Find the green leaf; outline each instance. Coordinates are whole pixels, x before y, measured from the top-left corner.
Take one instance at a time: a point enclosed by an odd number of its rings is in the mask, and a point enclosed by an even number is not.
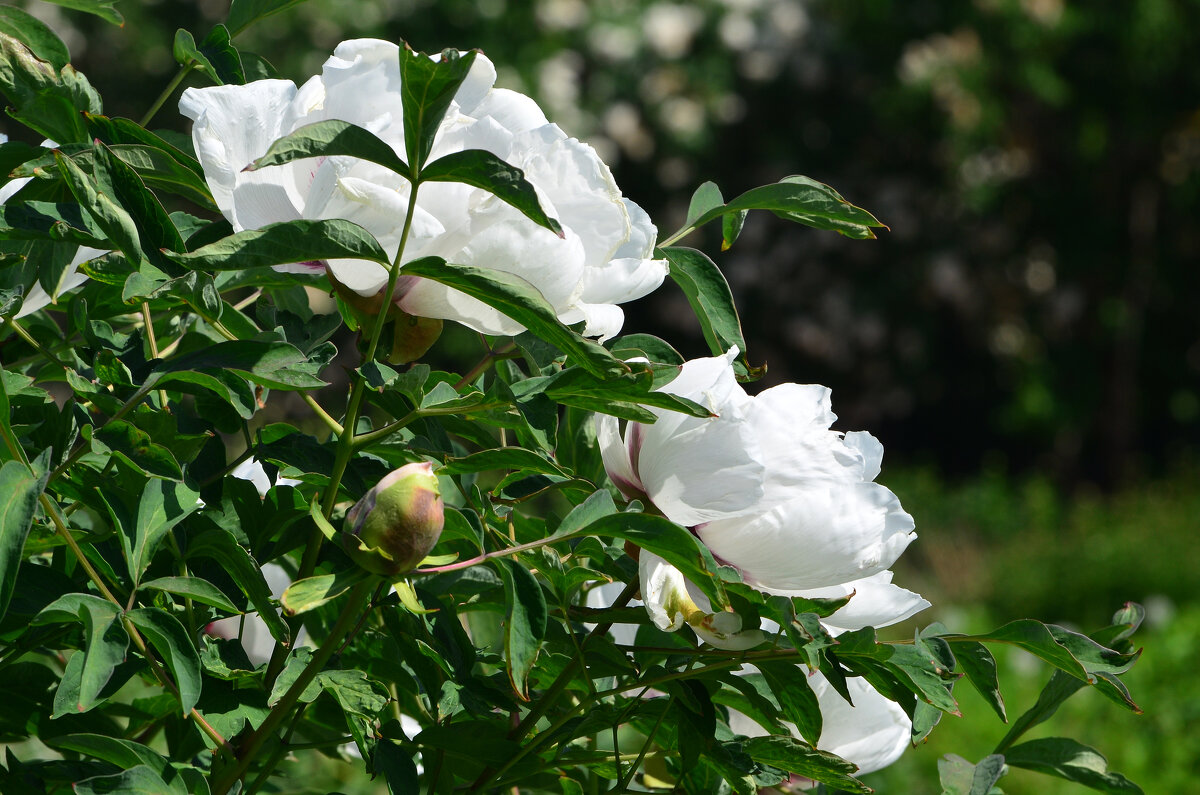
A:
[[[188,515],[200,507],[199,493],[183,483],[166,480],[153,479],[148,483],[140,499],[133,537],[127,550],[129,572],[135,584],[140,580],[141,575],[149,565],[154,554],[169,530]]]
[[[284,164],[298,159],[339,156],[356,157],[382,166],[406,178],[410,178],[410,168],[390,145],[366,129],[341,120],[327,120],[304,125],[272,143],[266,153],[245,167],[245,171],[252,171],[271,166]]]
[[[100,191],[112,198],[127,211],[138,227],[143,251],[152,262],[161,269],[167,270],[170,266],[162,256],[162,251],[183,252],[185,248],[181,237],[170,217],[154,194],[149,190],[133,168],[116,156],[107,145],[100,143],[93,148],[93,176]]]
[[[404,264],[402,275],[427,278],[458,290],[498,310],[563,351],[582,367],[598,377],[629,373],[629,367],[600,345],[573,332],[559,321],[553,308],[535,287],[513,275],[481,267],[450,264],[437,257],[426,257]]]
[[[129,422],[116,419],[94,430],[85,426],[82,434],[91,441],[93,452],[103,455],[115,454],[139,471],[160,478],[182,480],[182,471],[177,461],[168,449],[153,442],[150,436]]]
[[[803,742],[790,737],[776,736],[751,737],[741,743],[743,751],[756,761],[835,787],[846,792],[866,794],[873,791],[851,774],[857,769],[855,765],[830,753],[818,750]]]
[[[118,117],[114,118],[92,113],[84,113],[90,142],[96,138],[115,149],[124,145],[134,145],[145,146],[162,152],[170,156],[175,162],[193,172],[203,181],[204,173],[199,161],[192,155],[171,144],[160,136],[142,127],[132,120]]]
[[[57,5],[95,15],[117,26],[123,26],[124,20],[122,16],[115,8],[116,0],[46,0]]]
[[[173,779],[172,785],[168,785],[154,769],[145,765],[139,765],[116,774],[97,776],[73,784],[73,791],[79,795],[189,795],[180,778]]]
[[[340,219],[311,221],[297,220],[266,225],[262,228],[240,232],[185,254],[167,255],[174,261],[188,268],[200,270],[235,270],[341,258],[367,259],[388,266],[391,259],[371,234],[353,222]]]
[[[366,571],[358,567],[333,574],[318,575],[295,581],[282,593],[281,603],[288,615],[297,615],[310,611],[335,599],[355,585],[370,576]]]
[[[83,660],[76,710],[84,713],[95,704],[117,665],[125,661],[129,638],[120,617],[114,610],[109,618],[104,620],[102,611],[85,609],[79,613],[85,627],[86,646],[82,652]]]
[[[374,771],[383,775],[390,795],[408,795],[419,791],[420,787],[418,772],[411,754],[400,744],[388,739],[383,739],[376,744],[373,760]]]
[[[656,255],[668,260],[670,276],[683,291],[700,323],[703,334],[714,357],[723,355],[732,347],[738,347],[740,354],[735,363],[739,376],[759,379],[766,371],[766,366],[751,366],[746,355],[746,346],[737,310],[727,282],[715,263],[701,252],[689,248],[671,247],[656,250]]]
[[[223,24],[216,24],[198,46],[191,33],[184,29],[177,30],[174,41],[173,54],[176,61],[182,66],[192,63],[217,85],[233,84],[238,85],[245,84],[246,78],[239,53],[231,44],[229,31]]]
[[[0,619],[6,612],[15,587],[20,565],[24,557],[24,547],[32,526],[39,499],[48,478],[49,452],[48,448],[31,467],[14,460],[6,461],[0,468]],[[0,421],[4,435],[11,438],[8,401],[4,389],[0,385]]]
[[[816,695],[808,684],[805,670],[791,662],[765,661],[756,664],[765,681],[779,703],[785,717],[795,725],[803,738],[813,745],[819,741],[822,728],[822,716]]]
[[[724,206],[724,200],[722,194],[718,186],[714,182],[708,181],[701,184],[692,195],[683,227],[692,227],[701,216]]]
[[[533,379],[514,385],[513,390],[518,397],[524,397],[532,393],[534,385],[551,399],[559,403],[621,416],[628,411],[628,405],[651,406],[702,418],[714,417],[710,410],[694,401],[661,391],[654,391],[654,372],[647,368],[613,378],[600,378],[580,368],[567,368],[544,380]],[[639,363],[632,367],[644,368]],[[606,407],[614,410],[606,412]]]
[[[1108,793],[1142,793],[1142,789],[1119,773],[1109,772],[1106,758],[1097,751],[1072,739],[1055,737],[1035,739],[1010,748],[1004,756],[1010,765],[1043,773],[1081,784],[1091,789]]]
[[[476,51],[461,54],[455,49],[444,49],[437,61],[405,44],[399,54],[405,149],[411,167],[419,173],[423,169],[432,148],[437,131],[458,89],[466,78],[475,59]]]
[[[517,447],[503,447],[479,452],[460,458],[448,460],[438,473],[447,475],[499,470],[525,470],[546,474],[567,475],[568,473],[551,460],[533,451]]]
[[[0,230],[10,240],[42,239],[71,242],[101,248],[106,247],[107,243],[104,232],[78,204],[30,201],[0,206],[0,222],[7,228]]]
[[[619,513],[601,517],[578,532],[579,535],[614,536],[631,542],[658,555],[677,568],[687,579],[691,581],[719,608],[727,606],[728,600],[717,573],[719,567],[708,548],[698,541],[693,534],[663,517],[639,513]]]
[[[125,660],[129,638],[122,623],[119,609],[109,601],[87,594],[73,593],[64,595],[42,609],[32,621],[33,625],[80,621],[84,628],[84,649],[71,659],[55,700],[55,715],[63,714],[63,710],[85,712],[94,706],[117,666]]]
[[[120,768],[131,768],[141,765],[151,768],[155,773],[162,774],[168,769],[167,760],[147,746],[125,739],[96,734],[82,733],[49,738],[46,739],[47,745],[58,750],[68,750],[108,762]]]
[[[170,576],[155,579],[141,583],[139,588],[161,591],[190,599],[219,609],[225,612],[235,614],[243,612],[231,602],[226,595],[214,585],[206,580],[193,576]]]
[[[546,631],[547,621],[547,608],[541,588],[534,576],[517,560],[499,559],[498,567],[505,584],[506,619],[504,633],[505,656],[511,685],[522,700],[528,700],[528,679]]]
[[[188,557],[205,557],[216,561],[226,569],[234,581],[249,599],[266,625],[273,638],[285,646],[290,646],[291,638],[286,624],[280,619],[272,601],[271,591],[258,564],[225,528],[213,525],[209,530],[190,540],[187,551]]]
[[[986,757],[977,765],[973,765],[967,759],[951,754],[938,761],[939,776],[943,791],[942,795],[988,795],[1001,792],[993,786],[1007,771],[1004,757],[996,754]]]
[[[5,5],[0,7],[0,32],[16,38],[29,47],[35,56],[48,63],[56,70],[60,70],[68,64],[71,57],[66,46],[51,29],[38,19],[17,8]]]
[[[232,34],[236,36],[256,21],[299,4],[305,0],[232,0],[227,23]]]
[[[944,639],[952,644],[964,641],[1001,642],[1019,646],[1064,672],[1093,685],[1108,698],[1136,712],[1141,711],[1121,687],[1107,676],[1125,673],[1140,656],[1140,651],[1122,653],[1102,646],[1086,636],[1055,625],[1049,625],[1030,619],[1021,619],[984,635],[966,636],[946,635]]]
[[[546,215],[539,202],[534,188],[524,177],[523,171],[505,162],[495,155],[484,150],[468,149],[447,155],[427,164],[421,171],[421,180],[464,183],[488,191],[521,212],[537,224],[552,231],[561,238],[564,234],[558,221]]]
[[[150,607],[131,610],[125,613],[129,620],[143,633],[158,652],[169,669],[178,690],[183,714],[189,713],[199,699],[202,685],[199,654],[181,623],[173,616],[162,609]]]
[[[731,213],[741,213],[753,209],[766,209],[780,217],[818,229],[836,231],[840,234],[857,239],[874,239],[872,228],[887,228],[868,212],[851,204],[832,188],[807,177],[797,175],[785,177],[777,183],[749,190],[728,203],[708,209],[689,221],[677,235],[676,239],[711,221]],[[709,192],[705,198],[710,203],[713,197]],[[741,221],[732,224],[740,231]],[[731,244],[732,240],[726,236],[725,243]]]
[[[594,492],[581,503],[573,508],[561,522],[552,537],[575,535],[585,528],[602,518],[617,513],[617,508],[610,493],[602,489]]]
[[[164,149],[142,144],[113,144],[109,147],[113,155],[132,168],[148,188],[160,190],[180,196],[212,212],[219,211],[203,178]]]
[[[101,99],[85,77],[68,64],[60,67],[39,56],[24,42],[0,29],[0,91],[9,99],[9,116],[46,137],[61,144],[87,142],[87,134],[80,111],[98,113],[101,109]]]
[[[147,379],[143,389],[153,388],[176,379],[177,375],[184,372],[230,372],[267,387],[283,390],[322,388],[326,383],[307,371],[310,367],[307,358],[296,348],[288,343],[239,340],[218,343],[210,347],[174,357],[158,365]]]
[[[125,255],[132,264],[140,266],[144,259],[138,227],[129,213],[114,201],[112,197],[101,192],[93,179],[89,176],[70,158],[56,151],[55,158],[65,182],[74,197],[91,215],[99,228],[103,230],[109,241]]]
[[[954,647],[954,655],[959,668],[966,676],[972,685],[1003,721],[1007,722],[1004,700],[999,687],[996,662],[992,654],[982,643],[956,643]]]

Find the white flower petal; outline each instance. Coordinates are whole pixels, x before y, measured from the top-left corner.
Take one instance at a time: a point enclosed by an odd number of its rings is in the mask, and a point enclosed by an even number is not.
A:
[[[855,775],[861,775],[877,771],[895,762],[910,745],[912,725],[910,719],[899,705],[885,698],[861,677],[850,677],[845,681],[854,706],[845,701],[818,671],[809,677],[809,684],[817,696],[823,722],[822,731],[817,747],[855,763],[859,768]]]
[[[764,590],[781,595],[792,595],[810,598],[840,598],[854,593],[847,605],[821,621],[835,634],[859,629],[869,626],[881,628],[903,621],[930,606],[929,602],[917,594],[892,584],[893,572],[889,570],[872,576],[830,587],[789,591]]]
[[[888,568],[915,538],[913,518],[903,510],[893,492],[872,482],[795,490],[793,499],[762,514],[711,522],[697,529],[698,535],[717,557],[742,571],[748,582],[764,587],[795,590],[829,586],[874,575]]]

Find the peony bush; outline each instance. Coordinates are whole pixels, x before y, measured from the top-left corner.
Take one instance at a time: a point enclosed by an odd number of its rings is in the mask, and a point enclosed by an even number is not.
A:
[[[815,384],[761,388],[726,280],[709,256],[678,243],[705,224],[720,224],[723,249],[734,245],[751,209],[861,240],[883,225],[828,186],[794,175],[726,201],[712,182],[696,189],[683,227],[664,238],[592,149],[549,121],[531,98],[497,86],[495,65],[472,49],[429,54],[369,38],[340,43],[319,74],[298,87],[232,41],[234,34],[293,3],[234,0],[228,21],[199,38],[181,29],[173,47],[181,70],[142,122],[112,117],[52,29],[15,7],[0,12],[0,84],[13,125],[0,148],[6,183],[0,191],[0,689],[3,793],[245,793],[303,790],[299,760],[322,754],[393,793],[871,791],[867,779],[960,710],[955,690],[972,686],[1003,721],[1009,718],[990,645],[1018,645],[1051,668],[1046,689],[983,759],[943,758],[930,773],[947,793],[994,793],[1009,767],[1027,768],[1103,791],[1141,791],[1078,739],[1024,735],[1084,688],[1137,711],[1120,677],[1139,657],[1130,640],[1143,615],[1132,603],[1091,636],[1028,618],[976,636],[919,621],[928,601],[892,582],[891,566],[916,537],[914,515],[879,481],[884,446],[867,432],[836,430],[829,389]],[[712,355],[687,361],[667,341],[627,328],[622,308],[670,279],[684,291]],[[451,371],[437,338],[448,321],[479,333],[478,363]],[[190,140],[150,129],[187,78],[177,107],[191,123]],[[113,3],[61,3],[120,23]],[[321,292],[336,297],[336,313],[313,311]],[[878,633],[915,616],[912,630]]]

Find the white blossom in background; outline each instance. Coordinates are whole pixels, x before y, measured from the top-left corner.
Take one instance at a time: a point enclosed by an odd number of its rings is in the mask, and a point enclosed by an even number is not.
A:
[[[81,246],[61,275],[53,295],[47,292],[38,281],[34,282],[25,295],[22,305],[14,318],[20,318],[31,314],[55,301],[57,297],[78,287],[87,281],[88,276],[77,269],[79,265],[104,253],[102,250]],[[4,204],[25,186],[32,179],[27,177],[12,180],[0,187],[0,205]],[[53,141],[45,140],[41,145],[48,148],[53,148],[57,146]],[[7,135],[0,133],[0,144],[8,142]]]
[[[563,225],[563,239],[485,191],[458,183],[427,183],[420,186],[415,217],[403,261],[434,255],[453,263],[475,265],[513,274],[536,286],[564,323],[585,322],[585,334],[606,338],[620,331],[624,312],[616,305],[648,294],[661,284],[667,273],[666,261],[651,258],[657,231],[641,207],[623,197],[610,172],[591,147],[570,137],[548,120],[532,98],[493,86],[497,75],[491,61],[479,54],[438,130],[431,159],[466,149],[485,149],[522,170],[536,189],[544,210]],[[364,39],[342,42],[319,74],[298,88],[291,81],[273,80],[184,91],[179,109],[194,122],[192,137],[215,201],[237,231],[295,219],[348,219],[370,230],[393,257],[398,249],[410,190],[408,180],[382,167],[350,156],[310,159],[244,173],[242,168],[265,153],[273,141],[305,124],[337,118],[366,128],[405,156],[398,46],[388,41]],[[394,299],[408,314],[457,321],[482,333],[512,335],[523,330],[520,325],[483,303],[432,281],[402,277]],[[346,259],[284,267],[323,268],[347,288],[369,298],[386,285],[387,269],[374,262]]]
[[[239,638],[250,662],[255,666],[267,663],[273,653],[275,641],[262,618],[255,613],[236,617],[225,618],[209,623],[205,630],[208,635],[228,639]],[[266,471],[258,460],[252,458],[244,461],[230,472],[231,476],[251,482],[263,498],[272,486]],[[262,571],[274,599],[278,600],[292,581],[286,570],[278,564],[268,563],[262,566]],[[280,476],[274,485],[285,486],[299,485],[300,481]],[[302,629],[296,640],[296,646],[305,645],[305,634]]]
[[[736,381],[732,368],[736,348],[725,356],[688,361],[663,391],[691,399],[709,408],[716,417],[700,418],[653,408],[659,419],[652,425],[630,423],[622,435],[617,418],[597,416],[597,434],[607,472],[626,497],[646,499],[668,518],[691,529],[719,561],[739,569],[746,583],[771,594],[824,598],[854,595],[849,604],[823,621],[834,631],[895,624],[929,605],[922,597],[892,584],[889,567],[915,538],[913,521],[890,490],[874,482],[882,462],[882,445],[867,432],[842,433],[829,430],[836,417],[830,409],[830,390],[820,385],[782,384],[751,398]],[[756,636],[741,636],[737,618],[714,613],[697,589],[658,556],[643,552],[639,563],[643,595],[652,618],[661,629],[674,631],[686,623],[711,634],[704,638],[715,645],[741,649]]]

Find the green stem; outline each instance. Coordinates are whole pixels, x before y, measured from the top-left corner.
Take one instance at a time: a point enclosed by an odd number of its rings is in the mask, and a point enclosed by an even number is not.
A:
[[[407,575],[411,577],[436,574],[454,571],[478,565],[494,558],[515,554],[572,539],[585,534],[582,531],[557,537],[550,537],[482,554],[467,560],[441,566],[414,570]],[[606,631],[611,624],[604,625]]]
[[[183,66],[169,84],[155,101],[139,123],[141,127],[146,127],[165,103],[188,75],[195,67],[195,62],[189,62],[187,65]]]
[[[574,675],[576,667],[583,664],[582,657],[573,657],[555,680],[516,727],[508,735],[509,740],[520,742],[537,724],[565,689]],[[498,769],[486,768],[470,788],[471,792],[485,790],[491,782],[504,774],[539,745],[538,739],[526,744],[503,765]],[[636,592],[639,584],[636,580],[627,585],[614,602],[612,607],[624,607]],[[593,637],[607,633],[613,622],[608,622],[595,626],[581,644],[581,651]],[[564,717],[542,736],[550,736],[553,730],[566,721],[576,710],[571,708]],[[580,706],[597,702],[601,694],[597,693],[581,700]]]
[[[282,722],[286,719],[300,697],[318,673],[322,671],[345,635],[356,623],[361,612],[365,607],[374,584],[370,578],[355,585],[348,596],[344,607],[331,631],[297,679],[271,710],[262,723],[242,744],[237,755],[238,761],[231,771],[224,774],[212,786],[212,795],[224,795],[244,776],[264,745],[275,733]]]
[[[67,365],[43,346],[31,335],[13,317],[6,320],[16,333],[40,355],[64,370],[69,369]]]
[[[159,359],[161,354],[156,339],[150,307],[147,301],[141,302],[141,312],[143,320],[146,338],[150,354],[152,359]],[[159,389],[158,394],[161,407],[166,411],[168,404],[167,394],[164,389]]]

